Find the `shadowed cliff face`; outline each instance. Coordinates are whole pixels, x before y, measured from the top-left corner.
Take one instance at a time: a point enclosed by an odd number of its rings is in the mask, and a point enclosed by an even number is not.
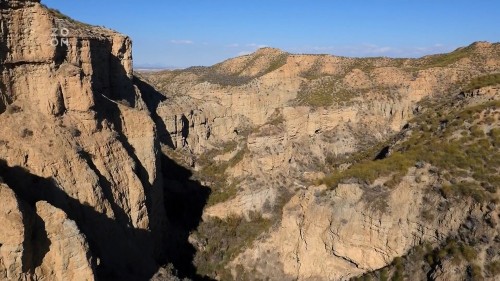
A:
[[[165,132],[154,123],[155,116],[148,111],[158,97],[145,84],[132,78],[131,39],[113,31],[76,22],[42,6],[36,1],[2,1],[0,8],[2,28],[0,40],[1,57],[0,100],[0,175],[3,179],[2,190],[12,203],[5,207],[14,228],[0,230],[1,261],[0,278],[15,279],[86,280],[148,280],[161,265],[171,262],[178,266],[180,275],[197,278],[191,263],[193,251],[187,241],[188,232],[196,228],[208,194],[205,188],[190,179],[190,175],[185,172],[174,178],[168,176],[171,170],[183,169],[167,158],[160,152],[160,144]],[[64,36],[53,37],[53,28],[65,29]],[[12,231],[18,236],[17,240],[10,238]],[[50,44],[55,39],[62,44]],[[197,194],[194,200],[190,194]]]
[[[185,167],[178,164],[163,153],[161,157],[163,181],[164,181],[164,197],[166,216],[168,220],[167,234],[165,240],[169,242],[164,245],[166,261],[172,264],[178,273],[179,277],[187,277],[194,280],[211,280],[198,274],[196,269],[193,264],[193,260],[196,250],[188,241],[190,233],[196,230],[201,220],[202,214],[210,192],[210,188],[202,185],[199,181],[193,179],[193,175],[192,171]],[[158,92],[150,85],[143,81],[138,77],[134,77],[134,83],[138,88],[155,124],[157,138],[161,145],[172,147],[172,140],[162,120],[156,113],[157,108],[160,103],[166,101],[165,96]]]
[[[0,236],[1,258],[0,277],[9,279],[92,280],[97,277],[101,280],[148,280],[157,270],[158,266],[169,262],[178,267],[179,275],[199,279],[192,264],[194,249],[187,241],[189,233],[197,227],[208,193],[208,189],[190,179],[191,173],[160,153],[160,142],[164,142],[166,132],[151,119],[148,108],[154,109],[156,101],[160,96],[148,85],[132,78],[131,59],[131,42],[128,38],[109,30],[89,26],[67,19],[57,18],[55,12],[46,9],[35,1],[1,1],[2,35],[0,39],[1,56],[0,69],[2,76],[0,80],[0,149],[2,190],[12,203],[4,208],[14,228],[1,227]],[[60,42],[66,39],[66,45],[51,45],[53,28],[67,28],[67,38],[55,38]]]
[[[4,160],[0,162],[0,173],[8,186],[13,190],[17,198],[27,206],[23,208],[24,214],[28,221],[33,221],[32,225],[25,225],[26,230],[31,231],[31,239],[26,239],[23,243],[26,250],[23,256],[27,257],[31,256],[34,260],[23,263],[23,273],[36,275],[39,266],[50,271],[51,265],[43,262],[44,256],[50,253],[50,241],[44,226],[47,222],[43,221],[38,214],[34,211],[38,202],[46,202],[64,213],[68,219],[75,222],[79,230],[87,237],[88,246],[86,254],[92,272],[104,278],[117,278],[121,276],[131,276],[152,275],[156,270],[154,260],[149,260],[141,262],[143,251],[140,247],[140,241],[145,241],[150,238],[150,231],[124,227],[119,218],[111,219],[95,210],[91,205],[83,204],[70,197],[50,178],[43,178],[32,174],[22,167],[8,167]],[[72,270],[68,268],[61,268],[62,272]],[[127,240],[127,236],[134,237],[134,240]],[[70,258],[62,256],[63,260]],[[123,272],[114,272],[118,269]],[[58,235],[51,232],[52,236]],[[97,259],[102,259],[98,263]]]

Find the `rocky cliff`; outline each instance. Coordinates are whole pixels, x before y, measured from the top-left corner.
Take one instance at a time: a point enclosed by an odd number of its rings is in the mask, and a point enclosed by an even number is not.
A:
[[[43,6],[37,1],[1,1],[0,78],[0,174],[3,179],[2,190],[2,215],[10,227],[3,225],[0,230],[0,278],[12,280],[93,280],[98,276],[105,278],[145,278],[156,271],[157,261],[162,258],[163,238],[166,221],[159,149],[154,125],[133,82],[132,74],[131,40],[127,37],[110,30],[79,23]]]
[[[498,226],[499,120],[500,44],[478,42],[450,53],[416,59],[350,58],[322,55],[294,55],[270,47],[211,66],[136,75],[132,71],[131,39],[114,31],[77,22],[35,1],[8,1],[0,2],[0,200],[0,280],[180,280],[173,274],[194,279],[239,280],[343,280],[354,278],[458,280],[482,277],[494,281],[500,272]]]
[[[486,85],[478,82],[491,79],[493,85],[497,84],[500,67],[500,45],[481,41],[447,54],[435,55],[416,59],[348,58],[325,55],[294,55],[270,48],[261,49],[253,54],[232,59],[213,66],[140,74],[167,98],[157,108],[156,122],[166,128],[163,138],[163,151],[196,171],[199,178],[213,189],[203,214],[204,222],[189,239],[199,250],[194,260],[200,272],[221,280],[268,278],[275,280],[344,280],[384,267],[423,243],[436,247],[458,233],[465,221],[473,214],[481,213],[473,200],[454,201],[449,210],[444,210],[442,195],[428,191],[447,183],[435,175],[436,168],[425,161],[417,168],[403,165],[407,170],[392,180],[390,173],[370,180],[369,184],[355,181],[359,176],[355,173],[352,180],[320,187],[310,186],[328,174],[346,170],[347,175],[353,174],[348,168],[359,159],[382,160],[393,150],[391,137],[412,133],[413,119],[434,111],[445,114],[438,104],[454,104],[458,96],[465,98],[471,105],[498,99],[498,88],[487,88],[472,94],[473,87]],[[243,229],[260,229],[260,234],[245,235]],[[225,239],[232,233],[239,233],[241,239]],[[370,164],[367,170],[377,169],[376,164]],[[400,162],[391,168],[398,171]],[[489,128],[499,126],[494,121]],[[499,185],[493,178],[491,185]],[[361,171],[361,175],[374,173]]]
[[[479,42],[447,54],[414,59],[362,58],[348,58],[325,55],[294,55],[270,48],[263,48],[253,54],[232,59],[210,67],[141,74],[166,96],[167,100],[159,104],[157,121],[165,125],[164,143],[181,152],[178,159],[200,171],[208,165],[219,165],[237,155],[223,173],[228,185],[237,183],[239,194],[228,203],[208,209],[205,215],[224,216],[232,212],[238,213],[261,209],[267,197],[273,202],[277,191],[284,185],[291,187],[304,186],[335,158],[343,157],[381,141],[400,131],[419,109],[419,101],[457,91],[473,78],[486,73],[496,73],[500,68],[500,45],[483,42]]]

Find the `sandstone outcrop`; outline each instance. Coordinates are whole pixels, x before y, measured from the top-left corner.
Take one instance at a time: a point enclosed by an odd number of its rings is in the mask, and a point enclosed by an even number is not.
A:
[[[11,255],[5,258],[6,272],[10,279],[93,280],[97,275],[101,278],[146,278],[155,272],[159,260],[164,257],[163,243],[166,224],[160,158],[155,126],[137,88],[133,84],[131,39],[112,30],[87,25],[67,18],[35,1],[2,1],[1,8],[0,70],[3,76],[0,80],[0,157],[2,161],[2,176],[19,199],[32,209],[30,217],[37,217],[37,224],[45,225],[45,232],[39,238],[47,242],[46,248],[26,248],[31,226],[27,223],[23,208],[13,205],[9,207],[12,224],[18,224],[8,231],[18,231],[17,235],[7,238],[20,241],[1,241],[7,245],[2,251],[12,251],[20,256]],[[24,263],[25,257],[41,255],[38,263]],[[24,215],[17,219],[16,212]]]

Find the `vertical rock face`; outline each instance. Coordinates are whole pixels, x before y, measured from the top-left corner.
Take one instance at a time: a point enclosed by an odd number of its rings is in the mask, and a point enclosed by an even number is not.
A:
[[[25,231],[23,221],[24,217],[20,209],[21,207],[14,193],[7,185],[2,183],[0,186],[0,198],[2,198],[2,204],[0,204],[0,220],[2,224],[0,231],[0,278],[4,280],[10,279],[19,278],[23,275],[22,260],[23,262],[23,243],[25,236]]]
[[[1,1],[0,6],[0,31],[0,175],[8,185],[1,185],[2,201],[9,199],[9,204],[2,204],[2,229],[0,233],[0,276],[10,279],[93,280],[96,275],[102,278],[146,278],[154,273],[158,261],[163,257],[162,242],[166,220],[163,202],[162,181],[155,127],[133,82],[131,47],[131,39],[108,29],[90,26],[65,18],[59,18],[57,13],[43,6],[37,1]],[[46,244],[30,245],[32,239]],[[13,227],[4,230],[4,221]]]
[[[36,203],[36,213],[44,223],[43,227],[47,235],[48,252],[45,255],[40,266],[36,268],[35,273],[38,276],[44,276],[48,279],[53,280],[94,280],[94,269],[91,260],[91,254],[84,235],[80,231],[76,223],[68,218],[64,212],[44,201],[40,201]]]

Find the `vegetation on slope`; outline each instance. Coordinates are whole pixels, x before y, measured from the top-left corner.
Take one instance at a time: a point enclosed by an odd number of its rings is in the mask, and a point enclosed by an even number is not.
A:
[[[443,265],[444,261],[450,261],[452,266],[461,267],[466,268],[465,275],[472,280],[483,280],[483,276],[481,266],[477,264],[478,256],[478,252],[475,248],[468,245],[462,241],[458,241],[453,238],[448,238],[443,244],[437,247],[432,247],[431,243],[424,243],[415,247],[404,257],[396,257],[391,264],[381,269],[370,272],[358,277],[351,278],[351,281],[380,280],[391,280],[396,281],[409,280],[412,278],[420,280],[416,275],[421,274],[421,270],[432,273],[435,269]],[[495,277],[500,275],[500,260],[486,262],[485,271],[488,277]]]
[[[255,213],[250,213],[248,220],[243,217],[231,216],[224,220],[217,218],[211,218],[200,225],[197,231],[194,235],[198,241],[204,241],[203,248],[205,250],[197,252],[194,262],[197,267],[198,274],[222,280],[234,280],[230,272],[224,267],[244,249],[250,246],[257,237],[271,226],[272,222]]]
[[[477,77],[471,80],[467,86],[463,89],[466,93],[467,92],[484,87],[497,85],[500,84],[500,73],[493,73],[495,74],[491,74]]]
[[[57,9],[50,8],[43,4],[41,4],[41,6],[47,9],[51,15],[58,19],[66,20],[67,21],[74,24],[79,27],[91,27],[91,25],[78,21],[62,13]]]
[[[225,143],[218,149],[213,149],[201,155],[201,156],[196,163],[202,167],[198,174],[199,177],[204,181],[209,182],[212,190],[207,203],[207,207],[226,201],[232,198],[236,195],[237,187],[238,182],[227,183],[225,172],[228,168],[233,167],[242,160],[247,152],[247,148],[245,147],[238,149],[238,143],[235,141]],[[217,161],[213,159],[217,156],[231,153],[237,150],[237,152],[227,161]]]
[[[212,67],[208,68],[206,72],[199,78],[200,82],[205,82],[205,81],[223,86],[240,86],[248,83],[254,79],[265,75],[276,70],[286,64],[287,59],[289,55],[288,53],[282,53],[275,56],[271,57],[266,68],[261,69],[257,74],[253,75],[244,75],[243,73],[247,70],[255,65],[259,59],[264,56],[261,54],[255,54],[251,56],[244,66],[240,68],[237,72],[230,72],[223,69],[224,63],[217,64]]]
[[[312,81],[306,83],[302,83],[301,87],[297,95],[296,101],[297,105],[302,105],[314,107],[326,107],[330,106],[335,103],[344,103],[348,102],[352,99],[357,96],[357,94],[349,90],[342,87],[338,86],[338,78],[330,76],[329,77],[325,77]]]
[[[443,176],[444,184],[434,186],[447,203],[454,199],[472,198],[487,210],[494,210],[498,202],[498,190],[500,183],[500,101],[491,101],[459,109],[449,102],[432,108],[410,122],[411,135],[392,146],[393,152],[381,160],[371,160],[381,146],[388,147],[386,143],[367,153],[360,153],[351,167],[343,172],[337,172],[323,180],[332,188],[349,178],[355,178],[370,183],[375,179],[385,175],[393,178],[384,185],[391,186],[396,184],[409,168],[419,163],[427,162],[435,167],[434,171]],[[500,276],[500,261],[497,256],[500,239],[496,222],[483,214],[477,215],[471,214],[456,233],[451,236],[444,242],[436,247],[426,242],[415,247],[404,257],[398,257],[388,266],[351,279],[356,281],[367,280],[423,280],[436,277],[432,274],[451,274],[457,278],[465,278],[469,280],[494,280]],[[436,210],[426,210],[421,215],[424,220],[433,220]],[[484,85],[491,85],[491,82],[480,82]],[[483,81],[487,81],[491,79],[477,79]]]
[[[450,53],[434,55],[426,57],[422,66],[426,68],[439,67],[445,67],[457,62],[464,58],[469,57],[473,54],[474,48],[474,44],[466,47],[460,48]]]
[[[442,192],[449,196],[458,195],[471,196],[476,200],[480,202],[490,199],[491,193],[495,193],[497,188],[500,184],[499,170],[500,166],[500,128],[494,127],[493,123],[498,124],[500,101],[492,101],[477,106],[469,107],[458,112],[442,114],[438,111],[430,111],[414,120],[416,124],[411,137],[394,147],[394,151],[386,158],[379,160],[366,159],[356,163],[344,171],[338,171],[322,180],[322,182],[333,188],[347,179],[355,178],[363,181],[368,184],[383,176],[392,176],[386,185],[390,187],[398,183],[410,168],[420,162],[429,163],[443,171],[449,179],[455,179],[455,184],[442,186]]]

